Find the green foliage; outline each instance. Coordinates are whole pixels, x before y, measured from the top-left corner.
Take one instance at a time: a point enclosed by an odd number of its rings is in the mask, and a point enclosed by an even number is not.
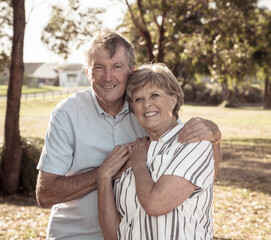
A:
[[[185,103],[191,103],[213,105],[217,105],[222,104],[223,100],[223,89],[219,83],[206,84],[200,83],[190,83],[186,84],[183,88],[184,95],[184,99]],[[258,85],[254,86],[248,82],[246,82],[241,84],[237,87],[233,93],[232,97],[234,101],[230,104],[234,103],[240,106],[244,104],[257,104],[261,103],[263,99],[262,95],[262,91]]]
[[[36,138],[27,138],[23,139],[23,153],[21,167],[20,172],[20,176],[19,191],[22,193],[33,193],[35,190],[38,170],[36,169],[41,152],[44,141],[42,139]],[[1,158],[3,154],[3,148],[1,145],[0,150],[0,164],[1,162]]]
[[[12,29],[13,13],[11,5],[11,1],[7,0],[1,0],[0,5],[0,71],[2,71],[5,67],[9,67],[10,61],[11,49],[12,33]]]
[[[69,0],[69,6],[64,8],[56,5],[52,6],[52,11],[51,16],[48,23],[43,30],[41,40],[50,50],[59,55],[65,59],[67,59],[71,52],[78,48],[88,40],[90,39],[94,30],[101,26],[102,23],[99,17],[105,10],[101,8],[97,9],[87,8],[81,6],[79,0]]]
[[[213,81],[223,83],[223,89],[228,93],[223,95],[228,98],[238,85],[242,82],[249,76],[255,76],[254,58],[255,54],[261,59],[264,64],[270,67],[270,55],[271,45],[268,39],[265,37],[270,35],[270,22],[268,18],[270,11],[257,8],[257,0],[222,0],[203,1],[189,0],[171,1],[163,0],[155,1],[139,0],[132,3],[126,2],[128,9],[123,22],[119,29],[124,30],[124,34],[137,43],[136,47],[139,64],[148,61],[161,61],[165,62],[173,68],[174,73],[183,85],[196,81],[196,74],[209,74]],[[153,54],[153,59],[148,58],[147,54],[150,50]],[[150,40],[146,37],[150,36]]]
[[[38,174],[38,170],[36,169],[43,144],[43,140],[39,139],[29,138],[27,138],[23,140],[23,153],[21,169],[20,180],[20,191],[23,192],[33,192],[35,191],[37,175]]]

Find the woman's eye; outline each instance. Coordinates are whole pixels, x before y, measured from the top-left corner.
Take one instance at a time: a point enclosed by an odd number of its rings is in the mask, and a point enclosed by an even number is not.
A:
[[[139,102],[143,99],[141,98],[135,98],[134,102],[135,100],[135,102]]]
[[[159,94],[154,93],[153,92],[152,97],[159,97]]]

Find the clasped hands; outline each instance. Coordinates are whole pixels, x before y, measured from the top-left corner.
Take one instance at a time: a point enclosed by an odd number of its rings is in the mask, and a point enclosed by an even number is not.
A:
[[[118,179],[125,170],[131,167],[135,168],[136,167],[141,166],[146,164],[148,148],[150,143],[148,136],[144,138],[138,138],[136,141],[121,145],[116,146],[104,161],[99,169],[99,175],[109,178],[114,179]]]
[[[141,166],[146,163],[147,157],[147,153],[150,142],[147,138],[139,138],[134,142],[130,143],[120,146],[116,146],[108,156],[100,167],[99,172],[103,177],[107,177],[113,179],[118,179],[125,170],[132,166],[133,168]],[[218,141],[221,137],[221,133],[217,125],[211,121],[197,117],[189,120],[184,126],[181,130],[178,139],[180,143],[188,142],[187,143],[199,142],[197,141],[207,140],[213,143]]]

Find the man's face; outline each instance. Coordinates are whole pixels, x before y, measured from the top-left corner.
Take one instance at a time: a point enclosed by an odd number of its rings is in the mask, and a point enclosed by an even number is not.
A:
[[[115,106],[123,103],[123,98],[125,91],[126,83],[128,76],[131,72],[129,68],[128,63],[126,56],[124,47],[119,46],[114,56],[111,58],[108,50],[101,48],[97,49],[94,53],[91,59],[90,66],[88,70],[88,77],[91,82],[99,103],[104,110],[111,106]]]

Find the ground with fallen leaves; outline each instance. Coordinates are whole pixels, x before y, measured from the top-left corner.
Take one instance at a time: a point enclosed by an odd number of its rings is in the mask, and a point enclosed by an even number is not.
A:
[[[180,112],[180,116],[183,121],[187,121],[191,117],[196,116],[200,116],[204,118],[211,119],[218,124],[223,135],[222,148],[223,157],[215,184],[214,195],[213,213],[214,227],[214,239],[227,240],[271,240],[271,136],[271,111],[264,111],[259,108],[247,109],[221,109],[213,107],[184,106]],[[27,239],[45,239],[46,228],[50,213],[50,209],[42,209],[38,207],[35,198],[17,195],[7,197],[0,197],[0,240]],[[22,126],[34,125],[41,122],[41,113],[34,115],[35,111],[31,110],[24,115],[21,118]],[[31,135],[35,133],[34,137],[42,138],[44,133],[40,131],[41,127],[39,126],[37,131],[31,130]],[[24,136],[30,136],[29,126],[21,129]],[[33,102],[28,108],[33,109]],[[4,120],[0,115],[0,122]],[[43,129],[47,121],[42,124]],[[48,116],[47,112],[44,116]],[[33,116],[29,117],[31,113]]]
[[[256,145],[254,140],[241,140],[233,142],[223,141],[223,160],[220,165],[219,173],[216,181],[213,210],[214,226],[214,239],[228,240],[233,239],[258,240],[256,239],[269,240],[271,235],[271,144],[271,140],[258,140]],[[25,239],[45,239],[46,226],[49,218],[50,210],[38,208],[34,196],[30,197],[14,195],[6,198],[0,198],[0,207],[1,211],[0,218],[0,240]]]

